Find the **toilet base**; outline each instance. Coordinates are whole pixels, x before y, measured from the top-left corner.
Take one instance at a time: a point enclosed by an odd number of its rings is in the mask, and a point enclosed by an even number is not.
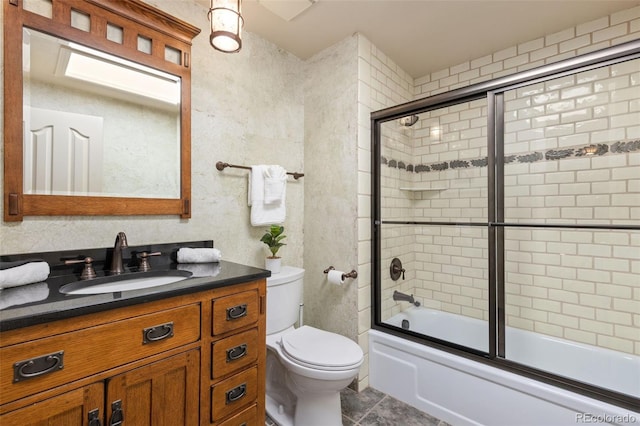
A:
[[[299,395],[294,416],[294,425],[315,426],[342,426],[342,420],[340,394],[339,392],[329,392],[325,393]]]
[[[350,378],[333,383],[327,388],[327,382],[323,383],[294,374],[286,369],[274,351],[268,349],[267,353],[266,386],[266,413],[278,426],[342,426],[340,391],[349,384]]]
[[[267,394],[265,399],[266,409],[267,414],[271,420],[279,426],[294,426],[293,420],[294,418],[292,408],[294,407],[286,407],[282,404],[281,404],[268,394]]]
[[[306,402],[304,399],[298,398],[295,407],[287,406],[281,404],[268,394],[266,396],[266,407],[267,415],[279,426],[342,426],[342,421],[340,397],[340,393],[326,393],[318,395],[309,395]]]

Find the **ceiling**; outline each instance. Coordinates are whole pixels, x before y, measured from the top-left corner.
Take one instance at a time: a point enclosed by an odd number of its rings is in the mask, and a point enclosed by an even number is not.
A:
[[[313,4],[308,0],[243,0],[242,7],[246,31],[256,34],[302,59],[306,59],[357,32],[361,33],[412,77],[416,78],[526,42],[576,26],[640,4],[640,0],[416,0],[318,0]],[[272,12],[274,4],[295,14],[302,3],[309,7],[288,21]],[[210,0],[197,0],[209,7]]]

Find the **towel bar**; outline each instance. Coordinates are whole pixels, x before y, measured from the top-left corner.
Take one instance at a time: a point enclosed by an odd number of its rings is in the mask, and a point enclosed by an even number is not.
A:
[[[218,161],[216,164],[216,169],[220,171],[221,171],[228,167],[235,168],[251,170],[251,167],[247,166],[229,164],[229,163]],[[302,177],[304,177],[304,173],[292,172],[287,172],[288,175],[292,175],[296,180]]]

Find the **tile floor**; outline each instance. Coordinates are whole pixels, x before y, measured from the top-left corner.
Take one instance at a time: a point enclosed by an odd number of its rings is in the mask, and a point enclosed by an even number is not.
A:
[[[341,401],[344,426],[450,426],[449,424],[374,389],[370,387],[359,393],[347,387],[341,394]],[[273,426],[276,424],[267,417],[266,426]]]

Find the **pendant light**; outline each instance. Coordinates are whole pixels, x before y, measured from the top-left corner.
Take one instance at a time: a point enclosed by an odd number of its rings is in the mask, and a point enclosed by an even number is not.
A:
[[[244,21],[241,12],[241,0],[211,0],[208,15],[211,27],[210,44],[217,50],[227,53],[234,53],[240,51],[242,45],[241,32]]]

